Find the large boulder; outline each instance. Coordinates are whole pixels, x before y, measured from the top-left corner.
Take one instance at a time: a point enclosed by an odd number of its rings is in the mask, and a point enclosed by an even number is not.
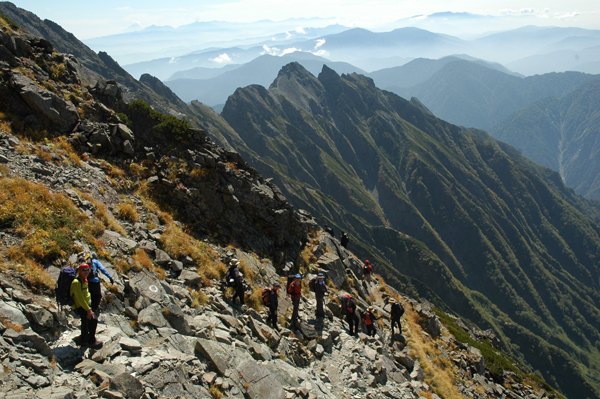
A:
[[[286,398],[286,393],[277,379],[271,374],[267,368],[259,364],[253,360],[248,360],[237,367],[239,374],[240,381],[245,388],[247,396],[252,399],[281,399]]]
[[[28,320],[21,310],[15,304],[11,304],[2,302],[0,304],[0,319],[5,325],[9,327],[12,325],[21,327],[28,328],[30,324]]]
[[[145,394],[145,390],[142,384],[139,380],[127,373],[122,373],[111,380],[110,385],[110,389],[117,391],[123,394],[125,398],[132,399],[139,399]]]
[[[327,276],[338,289],[342,288],[343,284],[348,281],[344,267],[344,266],[339,256],[326,252],[317,260],[317,264],[320,270],[324,272]]]

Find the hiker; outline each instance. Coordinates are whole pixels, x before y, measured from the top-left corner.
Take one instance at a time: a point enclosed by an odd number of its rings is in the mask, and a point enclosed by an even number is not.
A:
[[[92,346],[96,344],[96,340],[95,335],[98,321],[91,307],[91,296],[89,291],[87,278],[90,272],[90,268],[83,258],[77,269],[77,277],[73,279],[70,288],[70,294],[74,302],[72,309],[78,314],[81,319],[81,327],[80,346]]]
[[[373,268],[369,261],[370,260],[366,260],[364,265],[363,268],[363,277],[365,281],[371,282],[371,277],[373,273]]]
[[[235,258],[231,260],[230,265],[228,272],[229,277],[233,280],[233,287],[236,291],[231,299],[233,305],[238,297],[241,305],[244,305],[244,290],[243,279],[239,269],[240,262]]]
[[[358,332],[358,326],[359,320],[356,314],[356,305],[350,295],[347,296],[348,299],[345,311],[346,313],[346,320],[349,326],[349,335],[356,335]]]
[[[324,230],[330,235],[333,237],[335,237],[334,232],[334,230],[326,224],[324,226]]]
[[[278,298],[278,290],[280,289],[280,285],[278,282],[274,282],[272,288],[268,294],[269,296],[269,316],[267,319],[267,323],[271,322],[272,327],[278,331],[281,329],[277,325]]]
[[[317,303],[316,314],[316,318],[325,318],[324,305],[324,298],[328,291],[326,284],[324,279],[325,277],[323,273],[319,273],[318,278],[315,284],[315,295]]]
[[[349,242],[349,238],[346,232],[342,231],[341,236],[341,246],[347,249],[347,246]]]
[[[403,306],[393,298],[390,298],[389,302],[391,305],[390,316],[391,330],[392,338],[394,335],[394,325],[397,324],[400,335],[402,332],[400,319],[404,312]]]
[[[114,281],[110,273],[109,273],[98,259],[96,252],[91,252],[91,260],[90,271],[88,277],[88,284],[91,297],[91,308],[94,313],[98,316],[100,302],[102,297],[101,289],[101,285],[99,276],[98,271],[102,272],[105,276],[109,278],[111,285],[114,284]]]
[[[372,337],[375,336],[376,330],[375,332],[375,327],[374,323],[377,319],[374,314],[373,312],[374,310],[373,306],[369,306],[367,310],[363,315],[362,320],[367,330],[367,334]]]
[[[291,297],[293,306],[293,311],[292,315],[291,324],[294,325],[297,323],[298,317],[299,307],[301,296],[302,285],[301,284],[301,274],[296,274],[293,281],[292,281],[287,290]]]

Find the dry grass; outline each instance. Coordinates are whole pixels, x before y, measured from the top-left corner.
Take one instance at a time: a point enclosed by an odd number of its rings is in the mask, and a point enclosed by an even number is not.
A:
[[[192,301],[190,306],[193,307],[204,306],[208,301],[208,296],[201,291],[192,290],[190,293],[192,298]]]
[[[139,220],[139,216],[136,209],[134,205],[127,203],[122,203],[117,206],[116,212],[119,217],[130,222],[135,223]]]
[[[26,255],[41,263],[48,263],[78,250],[73,242],[84,240],[95,245],[95,239],[103,230],[103,225],[91,220],[74,206],[70,199],[61,194],[52,193],[46,187],[17,178],[5,178],[0,180],[0,225],[11,230],[15,234],[23,238],[21,248]]]
[[[317,259],[314,255],[312,250],[312,246],[306,245],[300,255],[303,261],[303,265],[307,268],[312,263],[316,263]]]
[[[166,278],[166,274],[165,270],[160,267],[154,265],[154,264],[148,256],[146,252],[139,248],[135,250],[135,254],[132,256],[134,261],[134,265],[145,268],[155,273],[156,277],[163,280]]]
[[[108,229],[116,232],[120,234],[125,237],[127,236],[127,232],[119,222],[107,211],[105,206],[101,203],[97,201],[89,195],[78,190],[75,190],[81,197],[87,200],[93,204],[95,208],[94,215],[98,222]]]
[[[262,306],[263,306],[262,297],[262,288],[258,286],[257,286],[252,289],[252,290],[251,294],[245,297],[245,302],[248,307],[252,308],[257,311],[260,311]]]
[[[6,250],[3,255],[10,261],[0,263],[0,270],[13,269],[20,273],[20,275],[27,283],[33,287],[39,287],[54,288],[55,282],[39,263],[26,255],[21,249],[12,247]]]
[[[123,258],[119,258],[115,260],[114,259],[113,265],[116,270],[121,274],[125,274],[131,269],[131,265],[124,259]]]
[[[408,345],[411,349],[411,355],[417,358],[424,372],[425,377],[425,381],[437,395],[445,399],[464,399],[464,396],[460,394],[454,384],[456,378],[450,366],[431,360],[431,358],[439,358],[442,354],[437,348],[435,342],[428,337],[424,335],[419,324],[420,319],[419,315],[414,312],[411,307],[404,304],[405,312],[404,318],[406,322],[405,335],[407,338]]]
[[[220,388],[214,385],[209,388],[209,393],[212,397],[214,399],[220,399],[224,397],[224,395]]]
[[[217,259],[217,254],[211,249],[209,245],[193,238],[174,223],[169,223],[166,228],[160,239],[162,249],[168,253],[172,259],[180,259],[189,256],[193,259],[195,266],[196,264],[198,274],[203,277],[205,285],[210,283],[210,279],[220,279],[225,275],[226,269],[225,265]]]
[[[240,261],[239,269],[248,283],[249,282],[253,282],[255,279],[256,275],[253,269],[250,268],[247,263],[246,260],[242,259]]]

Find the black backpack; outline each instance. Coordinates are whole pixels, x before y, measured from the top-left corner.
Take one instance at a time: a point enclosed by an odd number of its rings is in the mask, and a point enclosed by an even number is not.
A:
[[[72,267],[64,267],[60,272],[55,288],[55,292],[57,303],[59,306],[69,305],[73,305],[74,302],[70,294],[70,289],[72,281],[77,278],[77,274],[76,270]]]
[[[314,278],[309,281],[309,287],[310,291],[315,292],[315,287],[317,282],[317,278]]]
[[[395,320],[400,318],[404,313],[404,309],[402,305],[400,303],[396,302],[391,305],[391,318]]]

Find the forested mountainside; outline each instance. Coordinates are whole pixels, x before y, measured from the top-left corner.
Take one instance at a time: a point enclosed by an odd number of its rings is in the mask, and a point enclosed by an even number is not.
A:
[[[591,81],[562,98],[548,97],[529,104],[497,125],[490,131],[494,136],[518,149],[526,156],[536,162],[559,172],[565,184],[574,189],[577,194],[600,201],[600,167],[598,159],[600,124],[600,78]]]
[[[196,102],[191,108],[211,136],[227,141],[225,149],[215,146],[204,133],[139,101],[127,102],[123,86],[111,80],[86,87],[78,71],[77,58],[58,53],[47,40],[25,35],[10,19],[2,18],[2,142],[2,183],[6,185],[2,229],[2,332],[3,388],[25,396],[43,387],[42,397],[88,390],[91,395],[124,392],[123,379],[143,388],[142,396],[203,395],[241,397],[273,397],[432,396],[453,397],[552,396],[479,337],[489,338],[570,397],[597,397],[594,321],[598,275],[594,259],[597,248],[597,226],[572,205],[580,201],[555,180],[507,156],[501,146],[480,132],[465,132],[432,116],[417,100],[409,102],[375,88],[372,81],[358,75],[340,76],[325,68],[318,80],[294,63],[285,67],[269,92],[261,87],[241,88],[225,107],[222,118]],[[391,346],[386,320],[381,321],[378,337],[349,341],[333,297],[325,323],[317,326],[311,314],[315,296],[305,292],[300,329],[279,334],[265,326],[260,304],[260,288],[292,271],[327,271],[335,298],[341,289],[353,293],[362,308],[375,305],[383,316],[387,297],[395,296],[408,307],[404,336]],[[58,267],[68,263],[67,255],[84,248],[96,249],[118,278],[106,300],[102,351],[75,349],[77,321],[58,312],[46,298]],[[231,256],[244,258],[254,311],[239,309],[225,301],[217,285]],[[324,238],[307,212],[296,211],[282,194],[310,209],[320,220],[350,230],[352,256],[334,240]],[[494,331],[479,335],[462,323],[396,292],[393,286],[407,294],[422,294],[441,306]],[[389,283],[362,284],[356,276],[367,255]],[[244,160],[275,176],[281,190]],[[481,347],[488,369],[467,365],[480,364],[475,347]],[[23,209],[31,219],[16,218],[13,209]],[[272,148],[278,149],[260,160],[254,155]],[[287,161],[289,177],[275,172]],[[290,310],[289,300],[282,299],[282,316]],[[296,148],[296,141],[307,150],[308,160]],[[249,114],[232,118],[237,108]],[[439,318],[449,327],[438,332]],[[149,79],[162,92],[160,81]]]
[[[436,296],[454,310],[499,334],[507,349],[541,371],[544,377],[572,396],[595,394],[599,380],[594,365],[598,358],[598,253],[600,245],[598,225],[587,217],[576,196],[561,183],[558,175],[533,167],[505,153],[515,151],[497,143],[483,132],[467,131],[436,118],[416,100],[407,101],[391,93],[378,90],[370,79],[354,74],[340,76],[325,66],[317,79],[296,63],[285,66],[268,90],[257,85],[237,90],[228,100],[221,115],[230,128],[214,112],[195,103],[198,110],[204,109],[207,132],[217,131],[265,176],[273,177],[294,205],[307,209],[322,222],[350,232],[352,249],[362,257],[376,259],[387,279],[400,287],[411,286],[430,297]]]

